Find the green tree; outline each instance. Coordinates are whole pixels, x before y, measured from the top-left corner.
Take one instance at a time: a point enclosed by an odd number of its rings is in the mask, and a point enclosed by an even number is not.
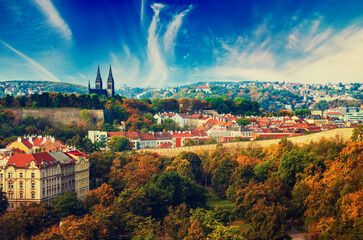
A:
[[[85,210],[82,202],[78,199],[77,194],[76,192],[68,192],[53,199],[51,203],[52,203],[52,206],[60,212],[62,217],[65,217],[69,215],[73,215],[80,216],[84,214]]]
[[[295,111],[294,110],[294,115],[299,116],[306,116],[311,114],[311,111],[308,109],[299,109]]]
[[[247,118],[240,118],[238,119],[237,120],[237,124],[241,126],[245,126],[251,123],[250,122]]]
[[[354,128],[353,133],[351,139],[353,141],[363,141],[363,125],[362,124],[358,125],[358,126]]]
[[[132,149],[131,143],[130,142],[127,138],[122,136],[119,136],[115,135],[117,136],[112,136],[110,141],[107,144],[111,151],[115,152],[119,152]]]
[[[90,121],[90,111],[86,109],[85,109],[80,112],[80,116],[82,121],[88,124]]]
[[[3,189],[0,189],[0,216],[4,214],[6,211],[8,207],[8,199],[7,201],[6,193],[1,190]]]
[[[0,227],[2,230],[1,237],[5,239],[14,239],[22,235],[25,239],[30,239],[30,237],[35,235],[41,232],[45,229],[59,223],[60,217],[59,212],[52,207],[45,203],[39,204],[35,203],[31,203],[26,206],[22,206],[18,208],[13,212],[8,212],[3,215],[0,222]]]

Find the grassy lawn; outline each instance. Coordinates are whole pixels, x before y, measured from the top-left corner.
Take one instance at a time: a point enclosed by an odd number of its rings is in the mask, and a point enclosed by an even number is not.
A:
[[[230,201],[221,199],[216,195],[209,189],[209,197],[207,201],[207,206],[211,209],[215,208],[216,207],[221,207],[230,210],[234,211],[234,204],[231,202]],[[229,223],[228,225],[231,226],[238,226],[241,232],[241,233],[246,232],[251,228],[251,225],[246,223],[243,219],[238,218],[234,221]]]
[[[234,204],[231,202],[227,200],[223,200],[221,199],[216,195],[210,191],[209,192],[209,197],[207,201],[207,206],[212,209],[216,207],[220,207],[225,208],[229,210],[233,210],[234,208]]]
[[[245,221],[241,220],[238,220],[231,222],[227,225],[230,226],[238,226],[242,234],[243,231],[244,233],[248,231],[251,227],[251,225],[250,224],[246,224]]]

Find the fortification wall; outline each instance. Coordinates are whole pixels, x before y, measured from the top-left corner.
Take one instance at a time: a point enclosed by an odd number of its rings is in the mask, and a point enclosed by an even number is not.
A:
[[[17,123],[22,119],[26,118],[27,116],[31,116],[35,118],[45,118],[49,120],[52,125],[70,123],[74,123],[78,124],[80,123],[84,124],[81,119],[80,114],[82,110],[81,109],[67,108],[57,108],[53,109],[10,109],[13,113],[15,117],[14,121]],[[105,120],[105,116],[112,114],[109,110],[90,110],[90,124],[96,125],[98,123]]]
[[[345,140],[349,140],[352,134],[353,128],[339,128],[333,130],[327,131],[306,135],[301,136],[289,137],[288,140],[298,145],[308,143],[312,141],[318,141],[323,137],[327,139],[333,139],[337,137],[340,137]],[[178,155],[181,151],[192,152],[197,152],[206,151],[208,152],[216,149],[216,144],[212,144],[208,145],[192,146],[175,148],[161,149],[148,149],[136,150],[139,152],[155,152],[161,155],[170,156],[174,156]],[[269,140],[265,140],[249,142],[241,142],[223,143],[223,148],[230,150],[235,150],[247,147],[250,143],[257,144],[262,147],[267,147],[273,144],[278,144],[281,139],[273,139]]]

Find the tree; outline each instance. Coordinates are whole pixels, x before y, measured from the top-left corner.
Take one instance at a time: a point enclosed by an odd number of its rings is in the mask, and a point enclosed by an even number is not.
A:
[[[111,150],[111,151],[115,152],[119,152],[132,149],[132,146],[130,142],[126,137],[115,135],[116,136],[112,136],[110,141],[109,141],[107,145]]]
[[[92,153],[89,155],[90,167],[89,172],[90,170],[89,176],[90,174],[90,181],[92,188],[95,188],[108,180],[108,175],[114,159],[116,158],[116,154],[112,152],[108,151],[109,152],[96,152]]]
[[[363,141],[363,124],[362,124],[358,125],[358,126],[354,128],[353,133],[351,139],[353,141]]]
[[[3,237],[6,239],[14,239],[21,234],[26,238],[30,238],[30,237],[39,233],[57,223],[59,223],[59,212],[55,210],[52,206],[50,206],[46,203],[39,204],[35,203],[31,203],[31,204],[17,208],[14,212],[8,212],[3,215],[1,219],[0,226],[2,229],[1,237]]]
[[[6,195],[6,193],[2,191],[1,187],[0,189],[0,216],[4,214],[6,211],[8,207],[8,201]]]
[[[80,117],[82,121],[88,124],[90,121],[90,111],[86,109],[82,110],[80,113]]]
[[[198,220],[194,220],[190,219],[191,224],[188,230],[188,236],[183,240],[201,240],[205,239],[203,235],[203,230],[199,221]]]
[[[78,199],[77,194],[76,192],[68,192],[53,199],[52,202],[52,206],[57,210],[60,212],[62,217],[65,217],[69,215],[73,215],[80,216],[84,214],[85,210],[82,202]]]
[[[294,110],[294,115],[299,116],[306,116],[311,114],[311,111],[308,109],[299,109],[295,111]]]
[[[111,205],[115,199],[116,195],[114,191],[108,184],[104,183],[99,188],[89,191],[84,201],[85,205],[88,210],[92,208],[93,206],[98,205],[98,204],[106,207]]]
[[[237,120],[237,124],[241,126],[245,126],[251,123],[250,122],[247,118],[240,118],[238,119]]]
[[[181,205],[174,208],[173,207],[169,207],[169,214],[163,219],[165,233],[170,239],[175,240],[183,239],[188,233],[188,229],[190,225],[190,221],[189,219],[190,215],[191,215],[187,206],[185,203],[181,204]]]
[[[256,183],[251,181],[246,187],[238,192],[235,205],[237,214],[240,216],[245,218],[251,224],[251,228],[248,232],[248,239],[281,239],[286,238],[284,221],[287,215],[287,210],[286,206],[289,196],[289,192],[287,187],[281,179],[277,178],[270,178],[264,183]]]

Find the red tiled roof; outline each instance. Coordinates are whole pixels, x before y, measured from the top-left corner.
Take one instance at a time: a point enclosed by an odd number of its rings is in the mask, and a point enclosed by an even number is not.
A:
[[[171,139],[172,137],[172,135],[170,133],[166,132],[164,133],[154,133],[155,138],[159,140],[167,139]]]
[[[140,139],[143,140],[156,140],[155,136],[153,134],[147,133],[140,133],[139,136],[140,134]]]
[[[6,166],[10,165],[14,165],[17,167],[23,168],[27,166],[26,165],[31,163],[31,160],[35,162],[37,166],[41,166],[43,162],[47,165],[55,165],[59,163],[47,152],[41,152],[43,153],[27,154],[16,154],[10,157],[8,161]]]
[[[33,148],[32,147],[32,145],[28,140],[21,138],[21,142],[29,149]]]
[[[171,148],[173,144],[171,143],[164,143],[160,145],[155,147],[157,149],[167,148]]]
[[[86,158],[90,157],[88,155],[77,150],[73,151],[71,151],[64,153],[71,157],[73,157],[69,155],[71,155],[79,157],[86,156]]]
[[[42,141],[43,143],[43,138],[34,138],[32,139],[33,143],[33,147],[34,146],[38,147],[41,146]]]
[[[180,138],[193,137],[193,135],[191,133],[187,132],[182,133],[174,132],[173,134],[173,138]]]
[[[129,138],[140,138],[139,134],[136,132],[126,132],[126,137]]]
[[[194,130],[190,133],[192,133],[192,135],[196,137],[197,136],[208,136],[207,132],[206,134],[204,130],[196,130],[198,129]]]

